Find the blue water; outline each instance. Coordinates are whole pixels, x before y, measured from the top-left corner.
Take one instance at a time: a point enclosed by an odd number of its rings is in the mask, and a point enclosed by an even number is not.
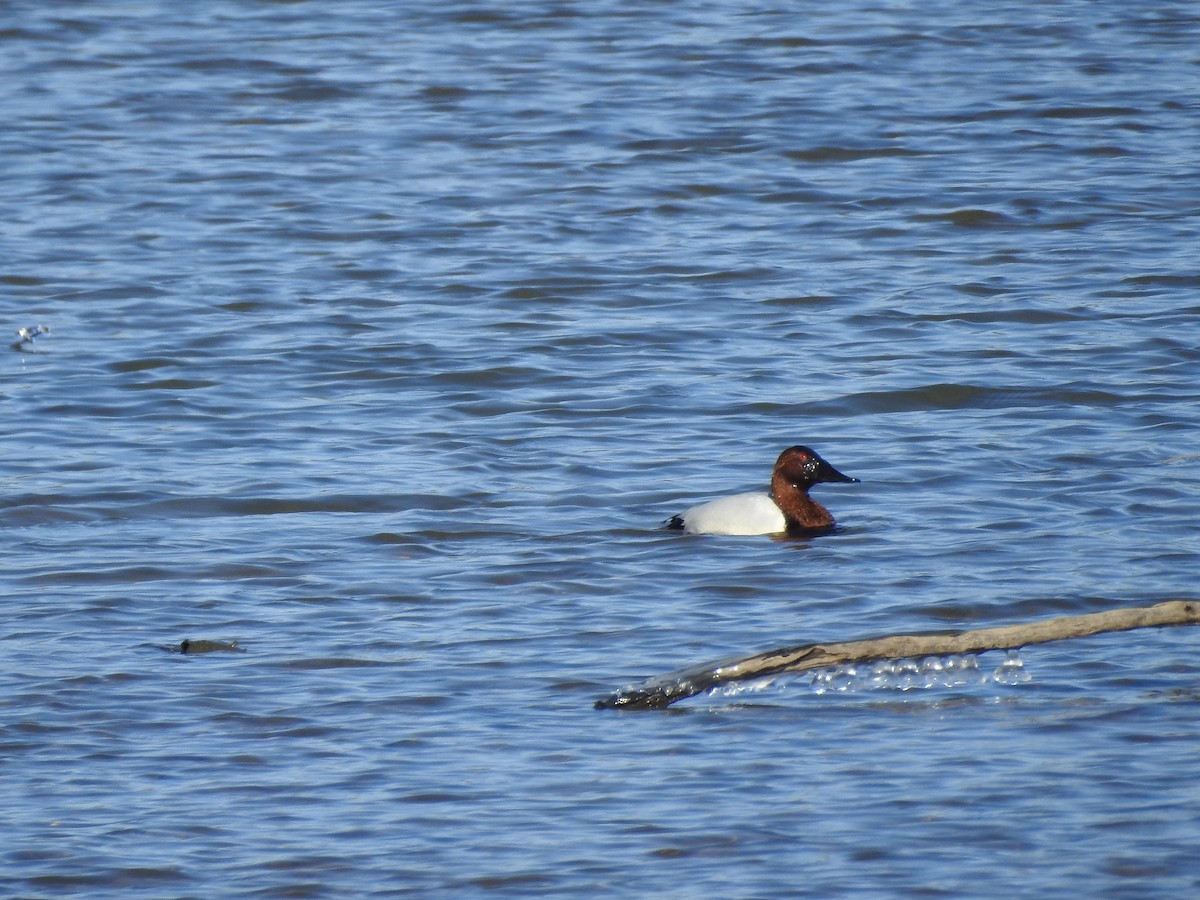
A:
[[[666,712],[595,711],[598,696],[678,667],[805,642],[1018,622],[1193,596],[1200,548],[1200,279],[1195,250],[1200,221],[1200,17],[1184,4],[1108,2],[880,5],[448,3],[434,5],[229,1],[199,4],[8,3],[0,13],[0,326],[0,518],[5,626],[0,631],[0,893],[19,897],[364,896],[1190,896],[1200,890],[1200,736],[1193,629],[1156,629],[1023,649],[1023,678],[906,690],[816,690],[805,678],[688,701]],[[818,487],[841,530],[809,541],[681,536],[657,528],[672,513],[723,493],[765,488],[774,456],[791,443],[807,443],[862,484]],[[237,642],[232,651],[170,653],[183,639]]]

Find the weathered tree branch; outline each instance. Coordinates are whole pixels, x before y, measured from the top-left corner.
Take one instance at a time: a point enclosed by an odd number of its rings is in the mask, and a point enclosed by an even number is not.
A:
[[[596,708],[644,709],[664,708],[675,702],[738,681],[845,664],[890,659],[975,653],[1141,628],[1200,624],[1200,601],[1171,600],[1148,607],[1121,608],[1098,613],[1063,617],[1037,622],[965,631],[886,636],[846,642],[804,645],[779,649],[749,657],[715,664],[709,663],[661,676],[621,690],[597,701]]]

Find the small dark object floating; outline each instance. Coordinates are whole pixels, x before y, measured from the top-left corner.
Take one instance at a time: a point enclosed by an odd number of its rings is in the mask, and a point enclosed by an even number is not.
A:
[[[236,641],[226,642],[207,640],[199,640],[185,639],[178,645],[177,652],[187,655],[215,652],[244,652],[243,648],[239,647]]]

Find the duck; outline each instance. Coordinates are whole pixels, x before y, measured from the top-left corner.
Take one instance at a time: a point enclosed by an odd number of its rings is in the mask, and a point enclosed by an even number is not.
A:
[[[809,489],[817,483],[859,483],[860,479],[844,475],[808,446],[797,445],[786,448],[779,456],[772,472],[770,493],[752,492],[727,496],[698,505],[670,518],[665,524],[668,529],[687,533],[719,535],[746,535],[784,534],[794,537],[811,537],[832,532],[837,524],[829,510],[809,496]]]

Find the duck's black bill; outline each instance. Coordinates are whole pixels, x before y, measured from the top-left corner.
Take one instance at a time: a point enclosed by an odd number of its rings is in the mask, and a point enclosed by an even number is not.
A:
[[[848,476],[833,467],[827,463],[825,463],[820,473],[820,481],[824,482],[841,483],[860,483],[860,479]]]

